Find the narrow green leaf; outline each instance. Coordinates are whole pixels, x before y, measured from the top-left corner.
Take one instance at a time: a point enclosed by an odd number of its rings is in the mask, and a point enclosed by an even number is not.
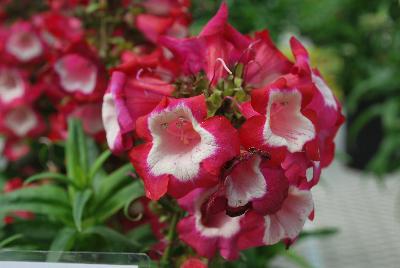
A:
[[[77,145],[76,143],[78,154],[76,156],[78,159],[79,166],[81,170],[82,181],[86,182],[85,180],[87,175],[88,175],[89,166],[88,153],[88,147],[85,134],[82,125],[80,121],[77,121],[76,125],[77,139]]]
[[[283,252],[282,251],[283,256],[287,258],[289,260],[297,265],[301,268],[314,268],[305,258],[297,254],[292,250],[288,250]]]
[[[17,190],[0,195],[0,207],[3,203],[18,202],[41,201],[48,203],[55,204],[61,204],[65,206],[69,205],[68,197],[64,189],[55,185],[48,184],[44,185],[36,186],[21,188]]]
[[[24,236],[21,234],[16,234],[12,236],[5,239],[1,241],[0,242],[0,249],[3,248],[8,245],[19,239],[20,239]]]
[[[71,250],[73,246],[77,232],[73,229],[68,227],[66,227],[59,232],[53,241],[50,247],[50,251],[47,257],[47,261],[50,262],[57,262],[60,258],[62,254],[62,252]]]
[[[26,180],[25,179],[25,184],[28,184],[36,181],[52,179],[53,180],[64,183],[68,185],[70,185],[69,184],[78,189],[79,189],[79,186],[70,178],[64,175],[59,173],[49,172],[44,172],[42,173],[36,174],[30,177]]]
[[[105,226],[96,226],[90,228],[84,231],[86,232],[83,233],[91,234],[95,234],[99,235],[104,238],[105,242],[106,241],[114,242],[116,244],[121,244],[129,248],[138,248],[142,245],[134,241],[129,239],[125,236],[110,228]]]
[[[107,160],[111,155],[111,151],[110,150],[106,150],[98,157],[90,169],[89,174],[89,178],[92,179]]]
[[[128,163],[102,179],[100,183],[100,186],[99,201],[102,202],[104,201],[114,194],[122,185],[126,184],[133,179],[129,177],[129,172],[133,172],[134,171],[133,166],[129,163]]]
[[[75,198],[73,208],[73,218],[77,229],[80,233],[82,230],[82,218],[84,210],[84,209],[92,194],[91,190],[88,189],[82,192],[77,192]]]
[[[111,197],[104,202],[100,204],[96,211],[98,211],[96,218],[100,221],[104,221],[113,215],[118,211],[124,207],[125,203],[140,197],[144,195],[144,190],[141,181],[138,180],[125,187],[121,189],[117,192]]]
[[[50,203],[43,201],[44,202],[32,201],[28,201],[24,202],[19,202],[8,204],[10,203],[0,203],[0,213],[8,214],[17,211],[28,211],[37,214],[56,217],[60,219],[64,219],[68,216],[70,212],[68,208],[64,206]]]
[[[77,169],[76,169],[78,165],[77,161],[78,153],[76,144],[77,142],[76,119],[70,119],[68,122],[68,136],[66,142],[65,155],[66,153],[66,161],[67,177],[69,177],[76,181],[78,178],[78,174]]]

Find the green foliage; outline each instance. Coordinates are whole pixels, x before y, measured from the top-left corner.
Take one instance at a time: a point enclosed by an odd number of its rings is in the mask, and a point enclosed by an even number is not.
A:
[[[91,251],[120,251],[141,252],[148,248],[148,243],[135,241],[133,236],[128,238],[117,230],[108,227],[109,223],[113,216],[134,200],[144,195],[142,184],[140,180],[134,180],[128,175],[134,171],[130,164],[123,166],[108,175],[103,168],[111,153],[106,151],[99,155],[96,147],[90,139],[84,135],[82,127],[78,120],[72,118],[69,122],[69,134],[65,146],[66,174],[55,172],[45,172],[34,175],[27,179],[24,188],[0,195],[0,215],[11,215],[16,211],[28,211],[36,215],[32,220],[24,221],[16,218],[14,223],[5,227],[5,231],[16,235],[0,238],[0,248],[15,244],[18,248],[45,249],[55,251],[80,250]],[[48,256],[48,260],[56,260],[61,255],[53,253]],[[141,236],[151,236],[151,231],[143,228]],[[13,229],[8,232],[7,229]]]

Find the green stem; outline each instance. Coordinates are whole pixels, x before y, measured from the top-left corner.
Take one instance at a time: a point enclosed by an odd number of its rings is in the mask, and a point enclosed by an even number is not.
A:
[[[169,229],[167,237],[168,244],[160,261],[160,266],[163,267],[171,267],[170,265],[171,259],[170,261],[171,256],[171,253],[175,238],[176,238],[176,228],[179,218],[179,212],[175,212],[173,215],[169,228]]]

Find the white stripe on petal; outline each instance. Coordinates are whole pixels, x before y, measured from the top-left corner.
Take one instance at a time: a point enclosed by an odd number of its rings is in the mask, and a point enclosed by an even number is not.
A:
[[[171,174],[181,181],[188,181],[194,178],[198,175],[200,168],[200,162],[214,154],[217,146],[213,135],[206,130],[202,128],[193,116],[191,110],[182,104],[171,109],[167,109],[161,112],[151,114],[148,119],[148,123],[153,139],[153,145],[149,153],[147,160],[148,165],[152,174],[156,176],[167,174]],[[182,133],[179,133],[179,125],[181,118],[187,126],[188,130],[182,129]]]
[[[264,139],[266,143],[273,147],[286,146],[291,153],[292,153],[301,151],[305,143],[311,140],[315,137],[315,129],[311,121],[301,113],[301,94],[298,90],[294,89],[292,90],[287,90],[283,91],[277,90],[273,90],[270,92],[269,101],[267,106],[266,121],[263,132]]]
[[[104,95],[102,108],[102,117],[104,128],[105,128],[107,141],[109,148],[114,149],[116,140],[120,131],[120,127],[118,121],[117,112],[115,102],[111,93],[108,93]]]
[[[260,170],[261,156],[255,155],[250,159],[242,162],[235,167],[230,175],[226,178],[227,193],[228,205],[232,207],[238,207],[246,205],[249,202],[254,199],[262,197],[266,192],[266,182],[264,177]]]
[[[212,215],[211,220],[207,225],[203,224],[203,220],[202,217],[206,216],[201,214],[201,207],[203,203],[210,195],[210,194],[217,189],[214,188],[204,193],[196,200],[195,209],[195,224],[196,230],[200,232],[203,236],[208,237],[220,237],[229,238],[237,234],[240,230],[240,221],[243,216],[233,217],[227,216],[224,210],[214,215]]]
[[[325,105],[334,109],[337,110],[337,103],[331,89],[330,89],[324,81],[323,79],[313,73],[312,75],[312,79],[316,86],[318,90],[319,90],[323,97]]]
[[[304,190],[300,190],[293,186],[289,188],[289,193],[280,210],[276,213],[272,215],[268,215],[264,217],[265,223],[265,231],[263,241],[266,245],[271,245],[276,243],[285,238],[293,239],[298,236],[302,229],[307,218],[313,209],[313,204],[311,192]]]

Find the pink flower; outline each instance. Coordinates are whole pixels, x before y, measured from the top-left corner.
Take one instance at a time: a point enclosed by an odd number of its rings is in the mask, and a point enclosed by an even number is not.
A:
[[[14,67],[8,66],[4,66],[0,65],[0,106],[5,107],[13,106],[27,102],[30,102],[37,98],[40,92],[39,87],[33,87],[29,84],[27,74],[21,70]]]
[[[260,114],[252,117],[245,122],[240,131],[242,141],[246,146],[250,147],[254,146],[260,148],[285,148],[291,153],[299,152],[303,150],[306,143],[315,139],[317,134],[317,130],[313,121],[313,116],[307,111],[306,107],[310,101],[313,93],[312,83],[304,84],[298,77],[291,75],[277,79],[274,83],[269,84],[266,88],[252,91],[251,93],[253,109]]]
[[[251,43],[250,39],[237,32],[232,26],[227,23],[228,13],[226,3],[223,2],[218,12],[207,24],[203,29],[199,36],[185,39],[176,39],[169,37],[165,37],[161,39],[162,44],[172,51],[182,65],[186,74],[195,74],[202,70],[205,71],[209,80],[216,84],[219,80],[227,75],[227,65],[232,66],[238,62],[246,49]]]
[[[10,138],[8,137],[5,142],[5,144],[4,149],[2,153],[7,160],[12,162],[17,161],[28,154],[29,153],[31,149],[27,143],[23,140],[16,138]]]
[[[54,60],[52,72],[46,81],[48,85],[47,93],[54,98],[61,98],[66,95],[68,95],[79,101],[95,101],[101,99],[105,91],[107,80],[107,75],[105,69],[94,50],[87,44],[83,42],[72,43],[59,57]]]
[[[156,50],[150,54],[138,55],[131,53],[123,53],[123,63],[113,73],[106,93],[103,98],[103,104],[102,115],[107,137],[107,141],[110,149],[115,153],[120,153],[124,151],[128,151],[133,145],[133,137],[137,119],[151,112],[159,103],[163,97],[172,95],[176,88],[170,83],[172,78],[174,78],[178,70],[172,70],[164,71],[164,66],[170,66],[171,62],[165,59],[160,50]]]
[[[249,243],[253,246],[272,245],[284,240],[294,241],[300,233],[307,218],[312,217],[313,207],[313,203],[311,193],[309,190],[300,190],[294,186],[290,186],[287,197],[282,204],[279,210],[274,213],[265,215],[263,216],[252,211],[247,214],[245,219],[251,219],[259,224],[250,232],[248,232],[245,236],[241,236],[238,243],[240,247],[247,247]]]
[[[196,250],[197,254],[204,257],[212,258],[218,250],[225,259],[232,260],[238,258],[239,254],[238,240],[243,229],[245,229],[245,216],[230,217],[223,211],[209,215],[205,214],[202,208],[209,197],[216,189],[212,188],[210,189],[197,189],[179,200],[179,204],[187,211],[189,212],[189,215],[181,220],[178,224],[178,233],[180,239]]]
[[[43,120],[41,116],[29,105],[20,105],[8,109],[2,110],[3,117],[0,121],[0,133],[6,134],[8,136],[18,138],[35,137],[41,133],[45,130],[45,125]]]
[[[39,29],[40,34],[42,38],[46,43],[49,46],[56,49],[61,49],[65,48],[68,44],[73,43],[77,41],[83,37],[83,31],[82,26],[80,20],[74,17],[68,17],[57,11],[50,11],[35,15],[32,20],[35,27]]]
[[[164,0],[151,0],[145,1],[142,5],[146,13],[137,15],[135,22],[136,27],[153,43],[157,43],[160,36],[170,36],[180,38],[186,37],[189,33],[188,28],[191,18],[188,9],[190,5],[190,1]]]
[[[279,165],[275,166],[264,152],[253,149],[249,152],[245,152],[225,164],[221,177],[220,185],[205,200],[201,208],[203,217],[213,218],[221,213],[227,217],[230,216],[236,218],[240,217],[243,225],[238,235],[236,243],[241,250],[251,247],[263,245],[272,245],[284,239],[294,240],[300,232],[307,217],[311,216],[313,209],[311,194],[307,189],[307,179],[303,177],[287,179],[285,172]],[[304,190],[298,188],[303,186]]]
[[[38,59],[44,55],[45,51],[45,46],[39,35],[37,31],[30,22],[18,21],[8,30],[4,40],[2,40],[4,43],[4,47],[5,59],[11,62],[24,63],[28,63]]]
[[[143,178],[146,190],[146,195],[151,199],[157,200],[167,192],[175,197],[179,197],[198,187],[216,184],[221,165],[236,155],[239,151],[239,144],[236,131],[226,118],[218,116],[206,119],[207,112],[204,95],[183,99],[174,99],[164,98],[158,106],[148,115],[141,118],[137,121],[137,134],[147,142],[134,148],[130,153],[131,160],[137,171]]]

